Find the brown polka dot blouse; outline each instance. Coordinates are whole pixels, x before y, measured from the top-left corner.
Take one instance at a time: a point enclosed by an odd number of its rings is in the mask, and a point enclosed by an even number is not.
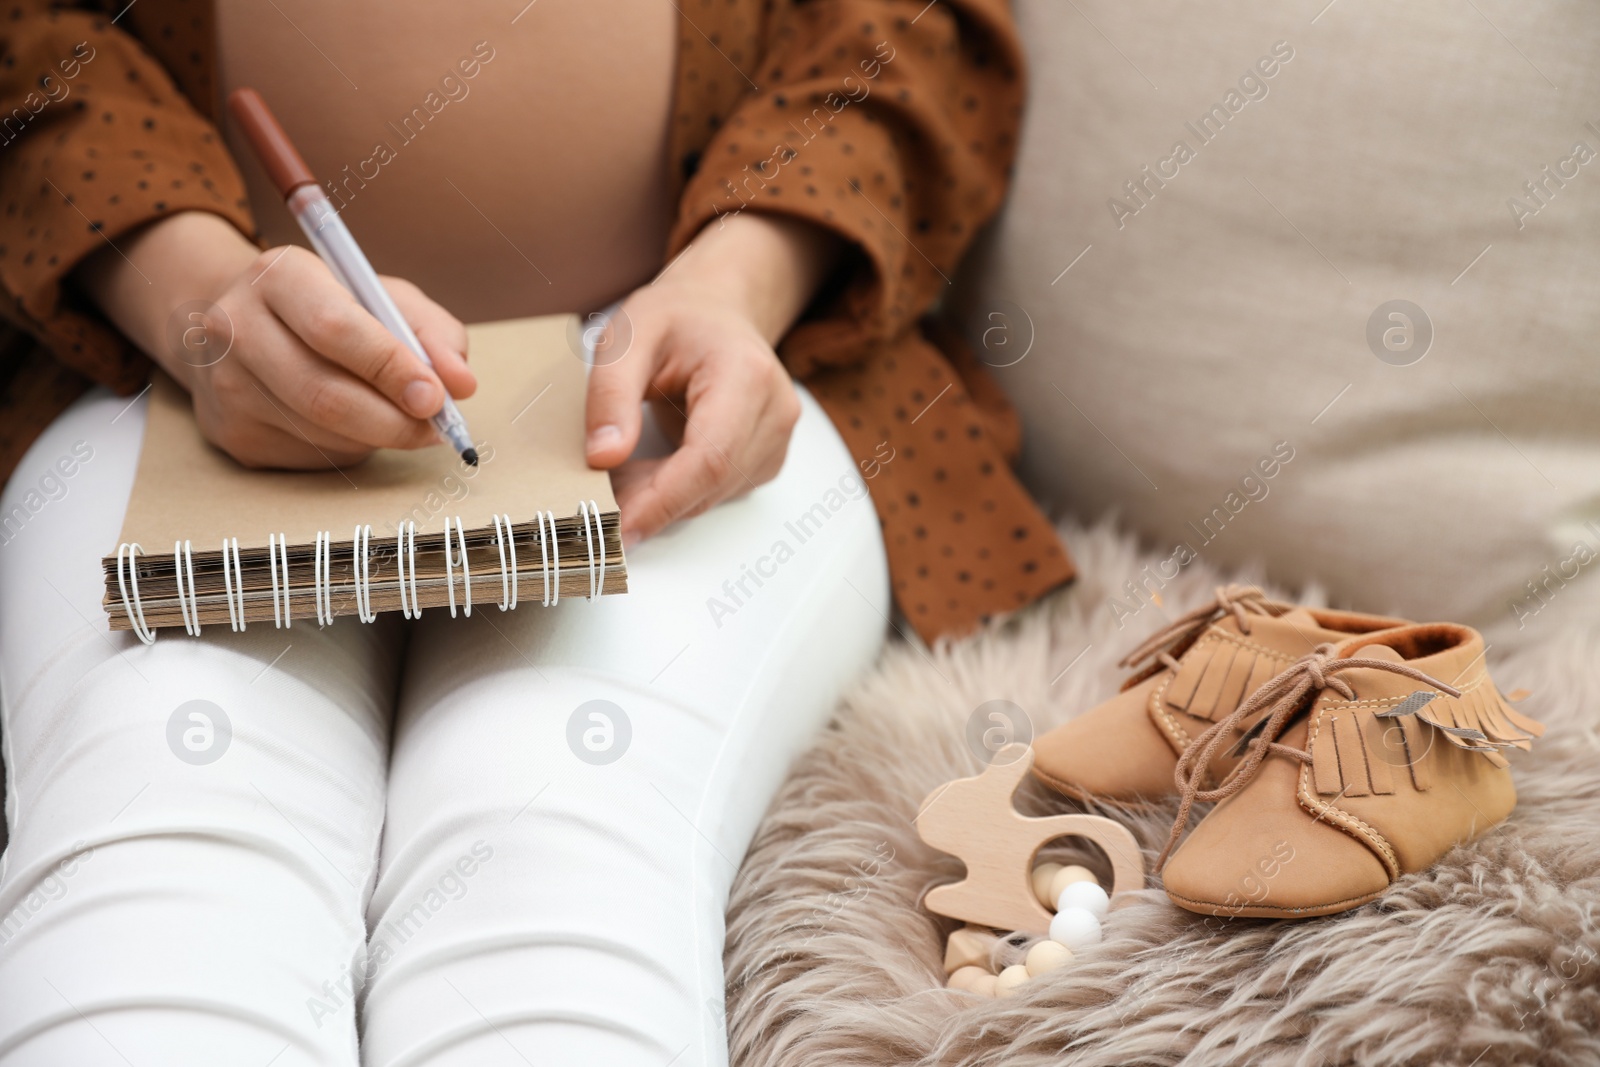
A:
[[[1067,550],[1011,472],[1021,430],[1002,394],[959,340],[926,320],[976,231],[1001,204],[1015,151],[1025,81],[1015,29],[1003,0],[682,0],[669,176],[680,206],[664,263],[721,216],[746,210],[800,217],[838,233],[852,248],[845,264],[778,349],[788,368],[819,398],[858,461],[883,526],[896,604],[925,639],[963,635],[984,618],[1025,605],[1073,577]],[[45,0],[0,0],[0,310],[13,327],[0,332],[0,474],[7,475],[39,432],[91,382],[133,394],[143,387],[151,365],[76,293],[67,276],[86,256],[142,224],[180,211],[212,211],[253,236],[243,183],[215,128],[214,21],[210,0],[56,3]]]

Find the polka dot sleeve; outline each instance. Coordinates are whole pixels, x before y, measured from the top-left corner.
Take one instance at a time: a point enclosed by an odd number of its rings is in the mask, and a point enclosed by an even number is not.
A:
[[[726,213],[753,210],[801,217],[838,232],[857,250],[852,268],[823,308],[795,329],[783,346],[785,361],[802,378],[818,365],[858,358],[866,345],[889,340],[914,324],[943,290],[976,230],[1002,202],[1014,153],[1023,95],[1020,53],[1004,0],[815,0],[780,2],[770,8],[761,62],[729,71],[746,91],[698,157],[683,162],[693,171],[682,196],[670,254],[676,254],[700,228]]]
[[[1073,562],[1047,519],[1008,467],[1019,447],[1020,427],[1004,395],[957,339],[923,329],[921,316],[937,301],[976,230],[1001,205],[1015,151],[1024,83],[1016,36],[1003,0],[682,0],[673,160],[684,185],[669,254],[675,255],[718,217],[748,209],[806,219],[842,235],[854,251],[808,314],[778,348],[785,363],[823,405],[854,456],[882,525],[895,601],[907,621],[927,642],[969,633],[975,626],[1033,602],[1074,577]]]
[[[88,378],[124,391],[139,386],[148,372],[148,362],[88,307],[66,280],[80,261],[142,224],[184,210],[205,210],[223,216],[248,235],[253,229],[240,178],[215,129],[178,90],[164,68],[132,38],[99,13],[65,10],[39,0],[0,7],[0,254],[0,285],[7,317],[40,340],[57,360]]]

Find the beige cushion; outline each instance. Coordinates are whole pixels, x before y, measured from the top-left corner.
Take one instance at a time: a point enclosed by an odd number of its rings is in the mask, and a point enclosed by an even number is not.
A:
[[[1237,1],[1163,5],[1159,18],[1116,0],[1019,0],[1031,65],[1032,96],[1014,192],[1005,214],[970,262],[956,297],[970,335],[996,363],[1013,360],[1033,333],[1027,357],[995,373],[1021,408],[1028,434],[1024,473],[1041,496],[1087,518],[1115,509],[1138,533],[1183,558],[1182,544],[1223,565],[1262,560],[1273,580],[1323,582],[1335,598],[1373,610],[1482,622],[1540,608],[1525,584],[1536,580],[1556,598],[1594,597],[1600,557],[1600,156],[1600,6],[1583,0],[1366,2],[1282,5]],[[1381,362],[1367,342],[1368,320],[1381,305],[1402,298],[1422,307],[1435,332],[1429,352],[1408,366]],[[1576,176],[1547,182],[1543,206],[1523,187],[1547,166]],[[1275,449],[1293,456],[1268,478],[1246,478]],[[1190,129],[1219,104],[1205,143]],[[1123,183],[1145,181],[1142,207]],[[1180,140],[1193,158],[1172,158]]]

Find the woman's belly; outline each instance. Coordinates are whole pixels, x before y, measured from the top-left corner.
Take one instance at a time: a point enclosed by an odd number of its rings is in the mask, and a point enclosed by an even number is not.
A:
[[[447,4],[226,0],[217,5],[219,68],[223,93],[248,84],[262,93],[334,200],[378,271],[408,278],[466,322],[598,307],[648,280],[660,264],[671,219],[666,151],[673,83],[677,15],[670,0],[537,0],[518,13],[519,4],[461,0]],[[230,121],[224,134],[245,175],[261,234],[271,245],[304,240]]]

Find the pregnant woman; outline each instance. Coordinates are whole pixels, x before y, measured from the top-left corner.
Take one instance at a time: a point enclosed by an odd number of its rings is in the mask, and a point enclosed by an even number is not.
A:
[[[789,763],[882,643],[893,598],[912,628],[929,640],[1030,602],[1072,576],[1066,553],[1008,471],[1018,426],[969,353],[937,348],[919,326],[977,228],[1001,202],[1021,106],[1020,59],[1004,2],[558,0],[429,4],[162,0],[66,5],[18,0],[0,26],[0,285],[6,318],[0,448],[9,477],[0,550],[0,667],[9,841],[0,875],[0,1064],[712,1064],[724,1062],[722,910],[748,839]],[[437,447],[425,418],[474,387],[463,322],[600,308],[622,299],[626,355],[592,370],[587,407],[589,462],[614,471],[632,579],[629,596],[499,616],[221,632],[141,643],[105,631],[97,559],[115,541],[133,477],[152,362],[187,388],[205,436],[245,465],[348,466],[379,448]],[[290,220],[218,104],[243,84],[262,91],[327,187],[433,357],[432,371],[384,333],[295,239]],[[195,368],[170,334],[174,309],[198,299],[224,311],[235,336],[221,363]],[[225,714],[204,761],[167,739],[176,708],[198,698]],[[609,763],[566,741],[578,708],[605,701]],[[822,504],[827,524],[783,554],[786,524]]]

